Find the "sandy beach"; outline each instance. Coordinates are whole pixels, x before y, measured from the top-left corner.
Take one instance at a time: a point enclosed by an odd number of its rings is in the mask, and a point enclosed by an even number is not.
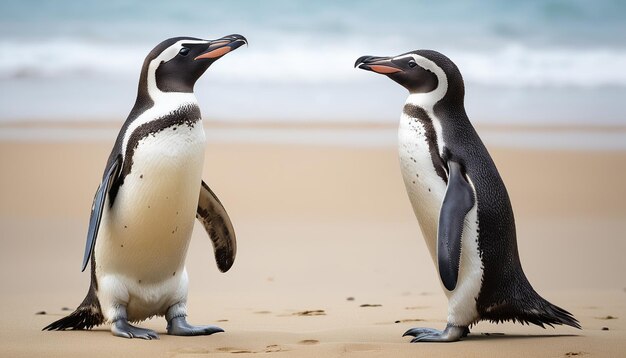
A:
[[[431,356],[460,357],[623,357],[626,351],[626,207],[626,152],[488,147],[508,188],[516,216],[519,248],[524,269],[535,289],[550,301],[572,312],[582,325],[582,330],[480,322],[465,341],[452,344],[409,344],[401,335],[406,329],[418,326],[444,328],[447,303],[404,190],[394,145],[372,147],[262,143],[208,142],[203,178],[218,195],[232,218],[238,237],[238,256],[232,269],[223,275],[217,271],[209,238],[197,223],[186,262],[189,275],[189,321],[193,324],[216,324],[227,332],[205,337],[176,337],[165,335],[165,320],[159,317],[140,324],[161,333],[159,341],[126,340],[111,336],[108,324],[89,331],[41,332],[41,328],[77,307],[87,291],[90,274],[80,272],[89,209],[113,141],[0,141],[0,337],[0,357],[100,357],[123,356],[173,357],[221,357],[262,355],[292,357],[408,357]]]

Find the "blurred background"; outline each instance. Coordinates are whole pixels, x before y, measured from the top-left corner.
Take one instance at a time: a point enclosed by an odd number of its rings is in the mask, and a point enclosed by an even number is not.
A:
[[[465,78],[467,90],[466,109],[475,124],[531,126],[624,126],[623,101],[626,97],[626,3],[617,0],[471,1],[304,1],[152,1],[148,2],[79,0],[55,1],[3,0],[0,9],[0,122],[14,121],[123,121],[133,104],[139,71],[145,55],[163,39],[180,35],[211,39],[238,32],[248,37],[250,45],[220,61],[197,83],[196,90],[205,118],[227,122],[330,123],[346,122],[396,124],[405,95],[404,89],[385,78],[353,69],[353,63],[360,55],[395,55],[419,48],[435,49],[447,55],[459,66]],[[562,141],[585,146],[626,147],[626,140],[609,129],[604,137],[569,132]],[[493,141],[512,144],[522,141],[550,145],[549,140],[534,132],[533,137],[501,138],[494,134]],[[377,136],[364,135],[360,140],[371,143],[395,141],[395,134],[382,132]],[[3,131],[2,137],[29,135],[23,132]],[[49,135],[63,135],[48,130]],[[248,138],[254,134],[238,133]]]

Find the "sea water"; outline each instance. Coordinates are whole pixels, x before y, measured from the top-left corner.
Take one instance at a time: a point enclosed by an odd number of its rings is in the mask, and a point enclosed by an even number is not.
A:
[[[125,1],[67,0],[63,1],[1,0],[0,5],[0,123],[30,120],[47,121],[85,121],[105,119],[122,122],[135,101],[137,79],[145,55],[161,40],[175,36],[191,36],[210,39],[233,33],[245,34],[250,44],[216,62],[196,85],[196,92],[205,118],[228,121],[397,123],[406,91],[385,77],[353,68],[354,60],[363,55],[395,55],[423,47],[447,54],[460,68],[466,81],[466,110],[476,124],[551,126],[626,126],[623,103],[626,99],[626,2],[609,0],[441,1],[306,1],[302,0],[230,1]]]

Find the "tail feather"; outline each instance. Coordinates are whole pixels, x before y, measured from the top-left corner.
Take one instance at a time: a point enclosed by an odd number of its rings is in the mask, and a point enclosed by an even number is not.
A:
[[[533,324],[545,328],[545,324],[552,327],[556,325],[565,325],[581,329],[580,323],[572,314],[564,309],[552,304],[540,296],[531,288],[523,299],[516,299],[511,302],[505,302],[487,307],[481,317],[492,322],[497,323],[508,321],[518,322],[524,324]]]
[[[83,301],[76,310],[69,315],[50,324],[43,328],[42,330],[52,331],[53,330],[67,330],[65,329],[78,330],[90,329],[103,323],[104,323],[104,317],[101,311],[100,305],[94,290],[92,287]]]

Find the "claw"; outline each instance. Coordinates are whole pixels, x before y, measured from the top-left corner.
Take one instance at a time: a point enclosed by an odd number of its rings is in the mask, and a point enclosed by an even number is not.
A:
[[[441,331],[435,329],[427,328],[411,328],[404,333],[403,336],[411,336],[416,337],[416,336],[421,334],[428,333],[434,334],[441,333]]]
[[[112,323],[111,330],[112,334],[119,337],[128,338],[137,338],[149,340],[155,339],[159,339],[158,335],[155,331],[141,328],[130,325],[125,319],[120,319]]]
[[[407,336],[411,336],[415,337],[418,333],[419,328],[412,328],[408,330],[401,336],[403,337]]]
[[[460,338],[465,337],[469,332],[468,327],[462,326],[463,327],[454,326],[449,324],[443,332],[432,328],[412,328],[405,332],[404,336],[410,335],[414,337],[411,341],[411,343],[422,342],[452,342],[460,340]]]

